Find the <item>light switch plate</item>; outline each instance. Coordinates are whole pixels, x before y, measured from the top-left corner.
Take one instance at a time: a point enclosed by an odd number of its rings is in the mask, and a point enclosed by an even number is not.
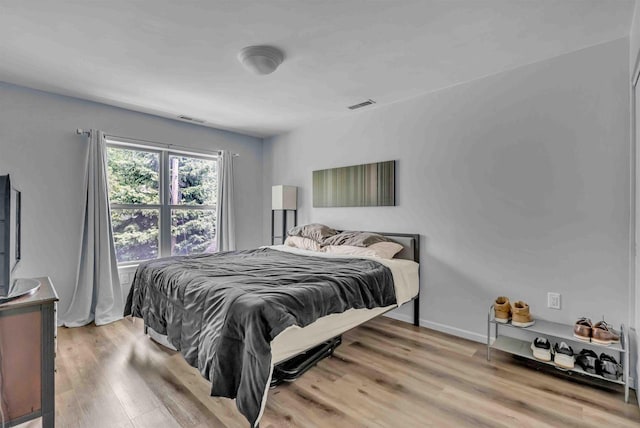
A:
[[[560,293],[548,292],[548,308],[560,310],[561,308],[561,297]]]

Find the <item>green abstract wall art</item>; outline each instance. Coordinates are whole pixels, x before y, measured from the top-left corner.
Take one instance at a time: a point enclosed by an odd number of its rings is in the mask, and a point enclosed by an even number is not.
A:
[[[376,206],[395,206],[395,160],[382,162],[313,171],[313,207],[353,207]]]

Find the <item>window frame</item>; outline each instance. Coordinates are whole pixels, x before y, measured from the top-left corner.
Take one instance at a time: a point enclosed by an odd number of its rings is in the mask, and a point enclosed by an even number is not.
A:
[[[171,204],[170,161],[171,156],[178,156],[217,161],[220,156],[201,152],[180,150],[145,144],[130,142],[120,138],[112,138],[106,136],[106,147],[155,153],[159,154],[159,181],[158,185],[159,197],[159,204],[118,204],[109,202],[110,212],[114,209],[120,210],[124,209],[135,210],[153,209],[158,210],[158,255],[157,259],[171,256],[171,210],[187,210],[216,211],[219,192],[218,186],[215,205],[201,205]],[[119,268],[133,267],[143,262],[156,259],[147,259],[117,263]],[[216,231],[218,226],[216,217]]]

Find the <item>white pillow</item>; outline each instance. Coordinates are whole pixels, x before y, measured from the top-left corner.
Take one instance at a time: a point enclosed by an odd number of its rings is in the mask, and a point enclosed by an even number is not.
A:
[[[394,242],[379,242],[368,246],[367,249],[374,250],[378,257],[387,259],[391,259],[404,248],[402,245]]]
[[[366,247],[343,245],[330,245],[323,248],[323,252],[334,254],[375,257],[387,259],[391,259],[399,252],[403,249],[402,245],[392,242],[380,242]]]
[[[366,247],[362,247],[345,245],[330,245],[324,247],[323,251],[327,253],[333,254],[337,254],[359,256],[363,256],[376,257],[377,255],[375,251],[370,249]]]
[[[303,237],[297,236],[288,236],[285,241],[284,245],[312,251],[321,251],[322,249],[319,243],[311,239]]]

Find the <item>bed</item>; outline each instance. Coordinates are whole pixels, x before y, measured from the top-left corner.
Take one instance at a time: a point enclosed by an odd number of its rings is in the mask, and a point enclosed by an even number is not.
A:
[[[257,426],[263,412],[274,366],[377,316],[414,300],[414,324],[418,324],[419,312],[419,235],[384,233],[386,237],[403,245],[403,249],[393,260],[325,254],[281,246],[264,247],[259,249],[209,255],[161,259],[141,264],[137,270],[124,314],[144,318],[146,332],[155,340],[179,351],[189,364],[198,368],[203,376],[212,382],[211,395],[235,398],[237,407],[253,426]]]

